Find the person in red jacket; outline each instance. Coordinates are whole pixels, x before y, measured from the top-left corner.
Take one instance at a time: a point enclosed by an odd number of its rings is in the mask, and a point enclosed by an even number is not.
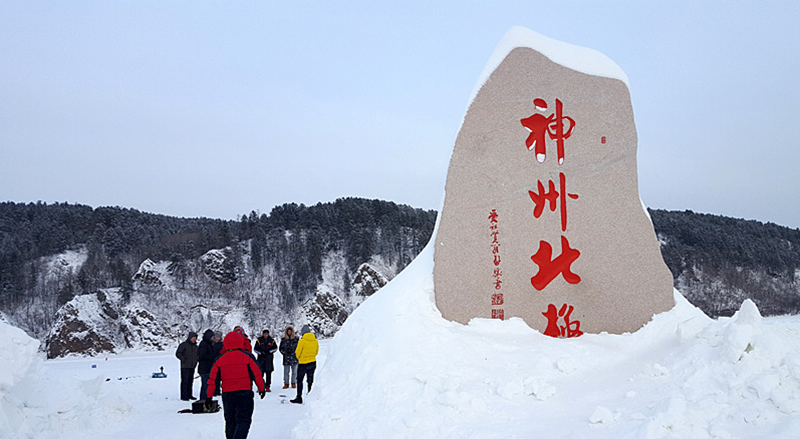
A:
[[[252,390],[252,383],[255,382],[260,396],[263,400],[266,393],[264,383],[260,369],[252,355],[244,350],[244,337],[238,332],[231,332],[224,337],[222,354],[213,365],[208,383],[207,399],[211,399],[216,389],[221,386],[226,439],[245,439],[249,433],[254,407],[254,394]]]

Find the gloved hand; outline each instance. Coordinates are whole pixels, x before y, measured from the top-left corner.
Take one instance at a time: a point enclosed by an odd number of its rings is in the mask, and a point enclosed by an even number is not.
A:
[[[266,393],[266,391],[259,391],[258,393],[261,399],[263,399],[265,397]]]

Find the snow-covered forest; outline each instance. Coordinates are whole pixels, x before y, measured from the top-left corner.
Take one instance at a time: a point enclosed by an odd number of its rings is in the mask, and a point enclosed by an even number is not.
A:
[[[650,214],[661,245],[662,256],[673,274],[675,286],[693,304],[712,317],[733,315],[745,299],[752,299],[763,315],[800,314],[800,230],[792,229],[775,224],[686,211],[651,210]]]
[[[135,349],[160,350],[183,338],[187,331],[244,324],[251,332],[302,321],[311,323],[322,336],[332,336],[355,308],[406,266],[428,241],[437,213],[383,201],[350,198],[309,206],[290,204],[275,207],[268,215],[252,212],[238,221],[175,218],[122,208],[40,203],[0,203],[0,308],[6,319],[41,341],[41,346],[52,358],[73,353],[94,354]],[[695,305],[711,316],[731,316],[745,299],[752,299],[765,316],[800,313],[800,231],[772,224],[697,213],[650,210],[665,261],[674,275],[675,286]]]
[[[381,201],[350,198],[313,206],[290,204],[275,207],[269,215],[252,212],[237,221],[173,218],[116,207],[93,208],[86,206],[0,203],[0,308],[8,320],[42,341],[52,357],[74,352],[93,353],[136,347],[158,349],[201,327],[222,328],[242,323],[250,331],[278,327],[301,320],[312,324],[323,337],[332,335],[358,303],[381,287],[416,256],[429,239],[437,213]],[[69,339],[72,333],[81,333],[81,340]]]

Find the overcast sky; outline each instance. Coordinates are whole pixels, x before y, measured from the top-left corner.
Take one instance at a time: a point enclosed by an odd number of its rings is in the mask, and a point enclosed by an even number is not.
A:
[[[520,25],[559,40],[601,51],[628,74],[639,139],[640,194],[648,207],[711,213],[800,227],[800,120],[800,1],[716,2],[423,1],[93,2],[29,2],[0,0],[0,201],[81,203],[93,206],[114,205],[176,216],[232,219],[254,210],[267,214],[276,205],[291,202],[313,204],[350,196],[384,199],[429,209],[440,209],[449,157],[473,87],[496,45],[512,26]]]

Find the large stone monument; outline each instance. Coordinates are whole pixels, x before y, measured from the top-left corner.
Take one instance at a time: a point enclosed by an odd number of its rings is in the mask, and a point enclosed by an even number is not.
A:
[[[436,239],[434,278],[436,303],[444,318],[464,323],[475,317],[507,319],[518,316],[533,328],[553,337],[572,337],[587,333],[620,333],[636,331],[656,314],[674,307],[672,277],[661,256],[655,232],[638,195],[636,150],[637,138],[626,75],[610,59],[595,51],[558,42],[521,27],[509,31],[485,69],[484,81],[470,105],[457,138],[448,171],[445,198]]]

